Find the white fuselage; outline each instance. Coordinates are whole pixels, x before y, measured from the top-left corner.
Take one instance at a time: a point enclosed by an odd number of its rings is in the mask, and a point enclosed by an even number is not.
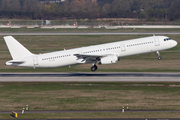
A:
[[[103,44],[90,46],[60,51],[48,53],[40,54],[38,55],[34,54],[31,56],[26,57],[20,59],[25,62],[21,64],[12,64],[14,65],[12,66],[32,67],[43,68],[54,67],[58,67],[76,64],[81,63],[89,63],[86,61],[81,59],[74,55],[75,54],[80,54],[90,56],[97,55],[101,56],[111,54],[115,55],[119,58],[127,56],[128,56],[147,53],[165,50],[173,47],[177,45],[177,42],[174,40],[165,40],[169,37],[163,36],[151,36],[153,37],[148,37],[130,40],[116,42]],[[10,62],[6,62],[6,65],[12,65]]]

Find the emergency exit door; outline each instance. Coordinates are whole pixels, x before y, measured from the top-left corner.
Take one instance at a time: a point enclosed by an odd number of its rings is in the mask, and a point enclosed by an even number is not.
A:
[[[33,61],[35,67],[36,66],[38,65],[38,57],[36,56],[37,57],[33,57]]]
[[[122,44],[121,47],[121,51],[123,51],[121,52],[126,51],[125,44]]]

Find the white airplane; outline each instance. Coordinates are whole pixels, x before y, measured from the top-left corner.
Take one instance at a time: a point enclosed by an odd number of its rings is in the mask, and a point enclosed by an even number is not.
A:
[[[13,60],[8,61],[4,64],[6,65],[13,66],[25,67],[42,68],[50,68],[55,67],[68,66],[76,64],[88,63],[92,63],[92,65],[91,70],[96,72],[97,68],[96,64],[108,64],[117,63],[120,59],[122,57],[141,54],[155,52],[157,52],[158,56],[158,59],[161,60],[160,54],[159,51],[160,51],[172,48],[176,46],[177,42],[165,36],[154,36],[148,37],[129,40],[109,43],[78,48],[60,51],[50,52],[51,53],[38,54],[34,54],[32,53],[28,50],[15,39],[11,36],[5,36],[4,38],[11,55]]]

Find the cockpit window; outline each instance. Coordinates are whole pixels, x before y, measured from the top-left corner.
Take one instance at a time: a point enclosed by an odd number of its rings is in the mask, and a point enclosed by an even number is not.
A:
[[[172,40],[171,39],[171,38],[165,38],[164,41]]]

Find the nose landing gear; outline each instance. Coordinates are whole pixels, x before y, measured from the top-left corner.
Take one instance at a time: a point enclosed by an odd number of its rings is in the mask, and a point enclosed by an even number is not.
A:
[[[161,60],[162,58],[161,59],[160,54],[158,50],[157,52],[158,56],[158,60]]]

